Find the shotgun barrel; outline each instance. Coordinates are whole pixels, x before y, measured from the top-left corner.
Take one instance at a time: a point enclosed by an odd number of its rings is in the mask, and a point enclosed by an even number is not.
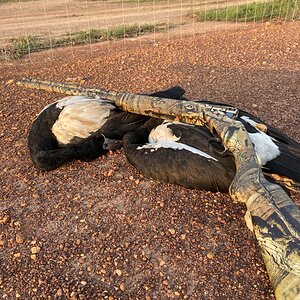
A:
[[[203,117],[203,112],[206,111],[219,112],[224,114],[233,119],[235,119],[238,115],[238,109],[230,106],[223,106],[191,101],[178,100],[157,97],[112,91],[98,88],[84,87],[66,83],[47,81],[42,81],[34,79],[24,78],[17,82],[17,85],[29,88],[71,95],[84,95],[92,97],[97,97],[114,102],[117,106],[126,111],[130,112],[164,119],[180,121],[186,123],[197,125],[202,125],[206,122]]]

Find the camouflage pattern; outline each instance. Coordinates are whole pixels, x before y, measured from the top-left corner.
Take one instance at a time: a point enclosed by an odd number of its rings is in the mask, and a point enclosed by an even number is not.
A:
[[[189,101],[178,101],[171,99],[124,93],[96,88],[86,87],[82,87],[71,84],[47,81],[41,81],[33,79],[28,79],[24,78],[16,84],[30,88],[71,95],[84,95],[94,97],[98,96],[103,99],[113,101],[118,106],[124,110],[131,112],[149,116],[187,123],[197,125],[203,125],[203,110],[208,109],[214,111],[222,111],[232,118],[236,117],[238,113],[238,110],[229,106],[227,107],[206,104]],[[201,118],[199,118],[199,114],[201,114]]]
[[[269,276],[277,299],[291,300],[300,298],[300,211],[291,199],[280,186],[269,182],[264,177],[256,157],[250,138],[242,123],[234,120],[237,112],[228,106],[228,110],[223,111],[212,106],[190,101],[183,101],[109,91],[98,89],[78,87],[74,85],[50,82],[43,82],[35,80],[24,79],[17,84],[23,86],[73,95],[83,95],[98,96],[112,101],[123,110],[139,114],[197,125],[205,125],[212,130],[214,129],[222,139],[225,147],[234,154],[237,172],[230,188],[230,195],[232,199],[245,203],[247,208],[248,224],[249,228],[253,230],[259,243]]]
[[[300,292],[300,211],[292,200],[279,185],[273,184],[266,180],[259,165],[247,132],[241,123],[230,119],[225,116],[208,113],[204,115],[208,123],[216,129],[227,149],[233,153],[237,169],[237,173],[230,187],[230,195],[232,199],[245,203],[247,207],[248,216],[250,216],[252,227],[262,251],[262,253],[265,263],[276,298],[288,300],[299,298]]]

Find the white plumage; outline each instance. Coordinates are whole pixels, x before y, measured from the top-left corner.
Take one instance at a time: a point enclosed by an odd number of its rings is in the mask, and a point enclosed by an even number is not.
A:
[[[255,122],[255,121],[246,116],[242,116],[241,119],[242,119],[251,125],[259,131],[255,133],[248,133],[251,140],[254,146],[254,149],[259,162],[261,166],[263,166],[268,162],[280,155],[280,151],[278,146],[275,144],[273,140],[277,141],[276,140],[260,130],[257,125],[259,124]]]
[[[179,122],[173,123],[166,121],[152,130],[149,135],[149,143],[146,144],[137,148],[137,150],[146,149],[150,149],[150,151],[154,151],[160,148],[168,148],[176,150],[186,150],[190,152],[212,160],[218,161],[218,160],[206,153],[200,150],[185,144],[178,142],[181,139],[174,134],[171,128],[168,127],[169,125],[174,124],[180,124]]]
[[[62,111],[53,126],[52,131],[56,138],[60,146],[70,143],[75,137],[82,138],[86,138],[93,132],[97,131],[106,121],[109,116],[111,111],[115,108],[112,104],[101,99],[90,98],[81,96],[75,97],[67,97],[56,103],[56,107],[62,109]]]

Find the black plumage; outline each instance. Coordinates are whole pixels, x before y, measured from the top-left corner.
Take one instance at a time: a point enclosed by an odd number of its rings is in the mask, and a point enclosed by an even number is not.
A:
[[[93,98],[82,96],[76,96],[72,97],[67,97],[45,107],[33,122],[29,131],[28,144],[30,155],[33,163],[39,170],[46,171],[54,169],[65,163],[76,159],[84,161],[91,161],[104,154],[110,149],[112,150],[121,146],[123,137],[126,133],[136,129],[149,119],[148,117],[125,112],[119,109],[111,102],[97,98]],[[184,94],[184,90],[177,86],[167,90],[154,93],[150,95],[152,96],[178,99]]]
[[[225,150],[220,142],[214,140],[209,142],[213,137],[206,127],[189,126],[185,124],[166,123],[162,124],[168,127],[178,139],[174,146],[180,143],[201,151],[209,156],[203,156],[184,148],[178,149],[164,147],[159,142],[148,144],[150,131],[149,124],[125,135],[124,140],[124,148],[125,154],[130,163],[133,165],[145,175],[159,181],[182,185],[187,188],[226,192],[235,175],[235,165],[233,157],[231,153]]]
[[[138,169],[147,176],[160,181],[178,184],[188,188],[201,189],[215,191],[228,192],[229,187],[235,175],[235,166],[234,159],[230,152],[225,150],[219,138],[215,136],[205,127],[187,125],[178,123],[166,122],[150,120],[138,129],[125,135],[124,140],[124,148],[127,159]],[[298,183],[300,182],[300,144],[283,134],[278,130],[267,124],[258,118],[244,111],[239,111],[238,120],[243,122],[249,134],[264,172],[288,177]],[[198,154],[197,150],[204,152],[207,156]],[[206,101],[204,103],[214,104],[214,103]],[[183,145],[190,146],[185,148]]]

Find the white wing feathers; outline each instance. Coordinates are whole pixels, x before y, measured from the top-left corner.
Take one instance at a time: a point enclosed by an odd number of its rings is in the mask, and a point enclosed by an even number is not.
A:
[[[137,148],[137,150],[146,149],[150,149],[151,152],[155,151],[160,148],[167,148],[177,150],[185,150],[209,159],[217,161],[218,160],[204,152],[200,150],[182,143],[178,142],[181,139],[174,134],[171,128],[167,126],[173,123],[165,121],[164,123],[158,126],[152,130],[149,136],[149,143],[146,144]]]
[[[259,162],[261,166],[263,166],[281,154],[279,148],[274,142],[275,139],[269,136],[265,133],[261,131],[257,125],[259,124],[255,122],[255,121],[246,116],[242,116],[241,118],[252,126],[258,130],[258,132],[256,133],[248,133],[251,140],[254,146],[254,149]]]
[[[91,133],[96,131],[101,128],[106,121],[111,112],[115,107],[111,103],[101,99],[84,97],[82,96],[78,96],[74,97],[67,97],[56,103],[56,107],[62,109],[62,111],[52,128],[52,132],[56,137],[59,144],[62,145],[68,144],[74,137],[87,138]]]

